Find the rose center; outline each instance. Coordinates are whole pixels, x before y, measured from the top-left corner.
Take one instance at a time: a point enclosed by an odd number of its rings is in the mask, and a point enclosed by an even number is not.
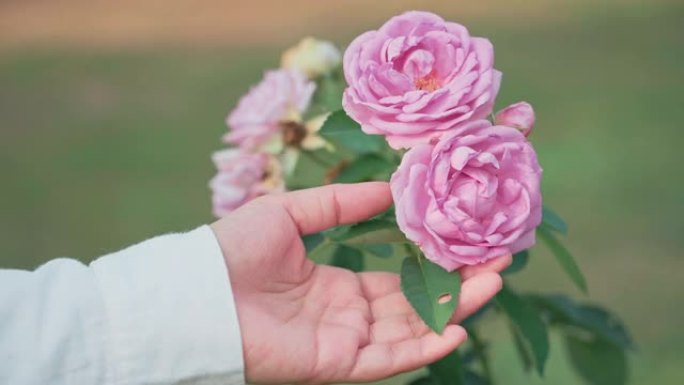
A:
[[[437,90],[442,86],[439,81],[433,74],[429,74],[414,81],[414,84],[417,89],[430,92]]]
[[[282,130],[283,137],[283,141],[286,145],[295,147],[299,147],[307,134],[307,128],[300,123],[293,121],[286,121],[280,123]]]

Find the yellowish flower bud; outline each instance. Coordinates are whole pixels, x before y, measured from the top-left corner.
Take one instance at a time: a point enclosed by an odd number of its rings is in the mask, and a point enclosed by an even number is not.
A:
[[[281,59],[281,64],[282,68],[293,70],[298,70],[305,74],[312,79],[327,73],[339,65],[341,61],[341,52],[329,41],[318,40],[311,37],[307,37],[302,40],[295,46],[284,52]]]

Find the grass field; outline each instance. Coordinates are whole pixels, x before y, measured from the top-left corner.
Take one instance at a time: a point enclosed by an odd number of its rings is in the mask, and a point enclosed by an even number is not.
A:
[[[489,36],[497,49],[497,67],[505,73],[498,106],[524,99],[535,105],[538,120],[533,139],[544,167],[544,199],[566,218],[572,228],[567,242],[579,260],[589,280],[591,298],[614,309],[628,322],[639,348],[631,357],[633,384],[678,384],[684,364],[684,312],[682,271],[684,267],[684,172],[682,166],[684,99],[684,6],[666,3],[650,7],[641,6],[580,8],[551,22],[538,23],[510,18],[503,22],[473,13],[464,20],[476,34]],[[211,220],[207,182],[213,171],[208,155],[220,147],[224,116],[250,84],[258,80],[264,68],[277,66],[279,45],[226,44],[94,49],[14,45],[0,53],[0,267],[32,268],[53,257],[72,256],[85,261],[155,234],[188,229]],[[495,370],[500,384],[580,384],[563,360],[562,343],[555,344],[545,381],[532,379],[522,374],[502,325],[491,323],[489,329],[497,342],[494,347]],[[512,281],[518,287],[532,290],[567,291],[579,297],[550,256],[541,247],[529,269]],[[361,30],[338,28],[329,32],[341,45]],[[457,8],[447,15],[458,20]]]

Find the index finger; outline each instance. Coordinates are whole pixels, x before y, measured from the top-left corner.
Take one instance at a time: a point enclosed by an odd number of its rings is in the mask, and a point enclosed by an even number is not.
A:
[[[369,218],[391,207],[392,199],[388,183],[384,182],[367,182],[355,184],[336,184],[286,193],[274,197],[288,213],[298,228],[301,235],[315,233],[338,225],[355,223]]]

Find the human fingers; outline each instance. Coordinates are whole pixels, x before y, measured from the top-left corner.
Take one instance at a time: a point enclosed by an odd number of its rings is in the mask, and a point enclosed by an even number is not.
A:
[[[367,182],[355,184],[336,184],[286,193],[272,196],[270,199],[282,205],[298,228],[300,234],[302,235],[318,232],[338,225],[354,223],[364,220],[385,210],[393,203],[388,183],[384,182]]]
[[[484,263],[475,265],[465,266],[460,269],[461,277],[465,281],[472,277],[480,274],[486,272],[492,272],[499,273],[508,267],[512,262],[512,254],[507,254],[502,256],[494,258]]]
[[[367,298],[371,300],[399,290],[400,286],[400,278],[398,274],[385,272],[365,272],[359,274],[360,280],[365,293],[367,294]],[[507,268],[512,262],[512,256],[509,254],[492,259],[482,264],[467,266],[460,269],[460,273],[463,281],[464,281],[482,273],[489,272],[499,273]]]
[[[365,272],[359,274],[361,284],[367,299],[372,302],[375,299],[400,290],[400,278],[398,274],[386,272]],[[482,264],[467,266],[460,269],[462,280],[465,281],[477,275],[488,272],[499,273],[508,267],[512,261],[512,256],[508,254],[503,256],[492,259]]]
[[[379,298],[384,297],[390,294],[400,292],[400,277],[397,273],[383,272],[363,272],[358,274],[362,289],[365,297],[370,303]]]
[[[470,278],[463,283],[458,305],[455,312],[450,321],[452,323],[458,323],[464,320],[464,319],[478,310],[488,302],[501,290],[503,283],[501,276],[493,272],[484,272]]]
[[[467,337],[465,329],[456,325],[448,325],[441,335],[429,331],[420,336],[403,340],[393,343],[373,343],[361,349],[358,354],[356,363],[349,376],[345,381],[358,382],[367,382],[382,379],[400,373],[416,369],[433,362],[445,356],[465,341]]]

